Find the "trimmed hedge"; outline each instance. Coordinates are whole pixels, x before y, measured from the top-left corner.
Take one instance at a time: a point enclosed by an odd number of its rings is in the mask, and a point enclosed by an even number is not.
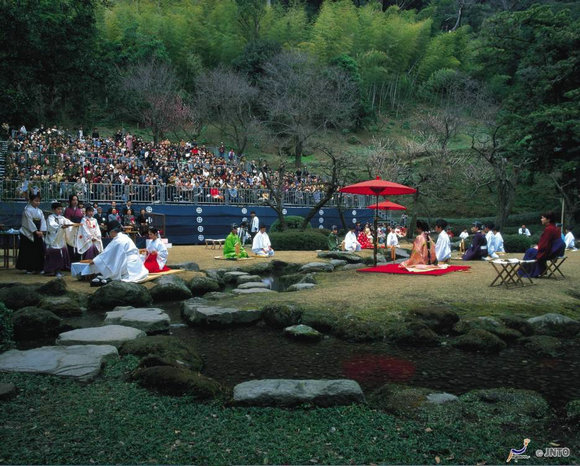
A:
[[[286,225],[288,230],[295,230],[300,229],[303,221],[304,221],[304,217],[300,216],[285,216]],[[281,232],[280,227],[280,223],[277,218],[272,224],[270,228],[270,232]],[[306,228],[312,228],[309,223]]]
[[[516,235],[503,235],[504,241],[504,247],[505,251],[509,253],[524,252],[532,246],[533,242],[531,238],[524,235],[514,234]]]
[[[285,232],[270,233],[269,236],[274,250],[328,250],[328,241],[327,237],[319,233],[315,230],[300,231],[294,230],[290,230]]]

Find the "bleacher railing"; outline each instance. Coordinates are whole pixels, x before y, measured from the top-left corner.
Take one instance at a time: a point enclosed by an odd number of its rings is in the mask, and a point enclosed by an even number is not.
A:
[[[13,180],[2,180],[0,186],[0,199],[5,202],[26,200],[29,192],[40,192],[42,200],[67,200],[70,194],[77,194],[80,200],[86,202],[109,203],[113,201],[125,202],[131,199],[136,205],[147,204],[173,204],[248,205],[268,205],[267,199],[270,193],[265,189],[235,189],[185,186],[158,184],[153,185],[68,182],[48,182]],[[289,190],[284,192],[283,201],[284,206],[293,207],[308,207],[316,205],[324,193],[313,191]],[[326,205],[335,207],[341,204],[343,208],[364,208],[367,204],[369,199],[364,196],[345,194],[336,194]]]

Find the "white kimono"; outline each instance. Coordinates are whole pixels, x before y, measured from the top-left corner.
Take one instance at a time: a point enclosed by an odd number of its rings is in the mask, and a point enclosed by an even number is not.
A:
[[[22,215],[22,224],[20,230],[21,234],[23,235],[32,242],[34,242],[34,232],[38,231],[35,221],[40,223],[40,231],[47,232],[47,226],[45,218],[43,213],[41,209],[33,207],[30,203],[25,208]]]
[[[116,280],[121,280],[127,282],[137,282],[147,277],[149,273],[144,266],[139,254],[139,251],[131,239],[120,231],[107,246],[100,255],[94,258],[89,273],[99,273],[105,278]]]
[[[492,258],[496,259],[499,257],[496,253],[497,249],[496,241],[495,240],[495,236],[491,230],[485,235],[485,236],[487,243],[487,248],[488,256]]]
[[[498,231],[495,235],[495,242],[496,252],[498,252],[505,253],[503,236],[502,236],[500,232]]]
[[[393,231],[392,231],[388,233],[386,241],[386,245],[389,247],[393,246],[398,247],[399,245],[398,237],[396,233]]]
[[[45,243],[48,248],[57,249],[61,249],[67,247],[66,236],[66,230],[70,228],[62,228],[63,225],[69,225],[73,223],[68,219],[61,215],[57,215],[53,213],[48,216],[47,223],[47,233],[45,239]]]
[[[450,240],[448,235],[446,231],[442,230],[439,234],[435,247],[436,257],[439,262],[443,262],[449,259],[451,256]]]
[[[81,226],[77,228],[76,245],[79,254],[83,254],[90,249],[93,244],[96,247],[100,254],[103,250],[102,238],[100,229],[96,219],[92,218],[84,217],[81,222]]]
[[[361,250],[361,246],[357,239],[355,232],[351,231],[349,231],[346,235],[344,241],[345,250],[348,251],[359,251]]]
[[[156,238],[155,240],[147,241],[147,245],[146,248],[148,255],[155,250],[157,253],[156,260],[160,270],[164,268],[167,262],[168,256],[168,251],[165,245],[160,238]]]
[[[576,250],[575,243],[575,238],[571,230],[565,236],[565,240],[564,238],[565,244],[567,249],[571,249]]]
[[[252,246],[252,252],[257,255],[264,256],[273,256],[274,252],[271,248],[271,243],[268,234],[260,231],[255,235]]]

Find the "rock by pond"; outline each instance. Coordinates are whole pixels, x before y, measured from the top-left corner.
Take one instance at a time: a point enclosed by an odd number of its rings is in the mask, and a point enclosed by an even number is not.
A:
[[[574,337],[580,330],[580,322],[563,315],[555,313],[548,313],[546,314],[528,319],[528,323],[530,323],[532,327],[537,334],[542,334],[557,337]]]
[[[356,254],[351,252],[341,251],[321,251],[317,253],[317,258],[328,259],[343,260],[349,263],[362,263],[362,257]]]
[[[304,265],[300,268],[300,272],[306,273],[311,272],[331,272],[334,270],[334,266],[329,262],[311,262]]]
[[[68,296],[48,296],[43,298],[39,305],[43,309],[50,311],[61,317],[70,317],[82,315],[82,309],[78,299]]]
[[[275,293],[274,291],[268,288],[251,288],[249,289],[236,289],[232,290],[232,293],[235,294],[240,295],[245,294],[266,293]]]
[[[286,291],[288,292],[301,291],[311,289],[316,287],[316,285],[311,283],[298,283],[292,285],[288,287]]]
[[[11,286],[0,288],[0,302],[3,302],[8,309],[17,310],[26,307],[37,306],[43,298],[37,291],[37,287],[25,285],[17,285],[15,286]]]
[[[65,280],[61,279],[55,279],[51,280],[39,287],[38,292],[44,295],[55,296],[60,296],[66,294],[67,290],[67,286]]]
[[[162,276],[155,281],[155,286],[149,290],[154,302],[171,301],[175,301],[184,299],[188,299],[192,297],[192,293],[190,289],[182,278],[175,275],[170,275],[166,276]]]
[[[323,335],[315,329],[309,326],[300,324],[284,328],[284,334],[289,337],[297,340],[306,341],[319,341]]]
[[[262,311],[258,310],[242,310],[234,308],[226,308],[218,306],[209,306],[188,300],[181,303],[181,312],[182,316],[188,325],[220,325],[247,324],[259,320],[262,315]]]
[[[79,329],[61,333],[57,339],[56,344],[61,346],[82,345],[111,345],[117,347],[127,341],[145,337],[146,333],[141,330],[135,328],[118,325],[104,325],[106,326]]]
[[[14,313],[13,318],[14,337],[16,341],[41,339],[55,337],[61,332],[63,323],[62,319],[52,312],[32,306],[20,309]]]
[[[113,325],[115,324],[139,329],[149,334],[156,333],[165,332],[169,330],[170,322],[170,318],[162,309],[156,308],[133,308],[122,310],[115,310],[106,313],[105,322],[106,325]]]
[[[219,282],[215,279],[210,277],[195,277],[189,281],[188,285],[193,297],[194,296],[202,296],[210,292],[216,292],[220,290],[221,286]]]
[[[216,397],[224,392],[224,388],[216,381],[203,375],[185,368],[169,366],[155,366],[136,369],[133,374],[133,378],[141,386],[159,393],[173,396],[188,395],[200,400],[212,398]]]
[[[123,343],[119,349],[119,354],[124,355],[131,354],[142,358],[147,357],[155,357],[166,362],[164,365],[177,365],[184,366],[197,371],[201,370],[203,363],[200,355],[191,343],[175,337],[164,335],[156,335],[137,339]]]
[[[307,403],[325,407],[364,402],[364,395],[357,381],[347,379],[331,380],[303,380],[281,379],[266,379],[264,380],[255,380],[244,382],[235,386],[233,398],[235,404],[247,406],[292,406]]]
[[[89,297],[88,304],[89,310],[110,310],[117,306],[149,307],[152,303],[152,298],[148,289],[142,285],[120,281],[113,281],[101,287]]]
[[[263,282],[259,281],[255,282],[247,282],[239,284],[237,288],[239,290],[243,290],[259,288],[269,289],[269,285]]]
[[[452,342],[453,346],[466,351],[479,351],[492,353],[494,352],[498,352],[506,348],[506,343],[494,334],[485,330],[479,329],[474,329],[467,332],[467,333],[456,338]]]

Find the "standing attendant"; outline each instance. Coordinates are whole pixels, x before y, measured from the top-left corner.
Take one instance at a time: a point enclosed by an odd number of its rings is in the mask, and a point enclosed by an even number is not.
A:
[[[571,227],[566,227],[566,233],[564,241],[565,241],[566,249],[576,251],[577,249],[575,245],[575,238]]]
[[[43,212],[39,207],[41,200],[40,194],[30,194],[29,204],[25,208],[22,215],[22,225],[20,229],[20,245],[16,268],[20,270],[24,270],[27,274],[41,272],[44,267],[44,251],[45,247],[43,237],[47,227]]]
[[[274,250],[272,249],[270,240],[268,235],[266,232],[266,225],[260,225],[260,229],[258,233],[254,238],[252,246],[252,252],[257,255],[266,257],[274,255]]]
[[[86,214],[81,223],[78,229],[77,240],[77,248],[79,252],[84,260],[92,259],[103,251],[102,236],[100,227],[93,215],[94,215],[94,209],[91,205],[86,208]]]
[[[485,236],[481,233],[482,224],[476,221],[472,225],[472,232],[474,235],[472,242],[470,246],[465,253],[462,258],[464,260],[479,260],[484,258],[488,256],[487,249],[487,242]]]
[[[83,212],[79,205],[78,195],[72,193],[69,197],[69,203],[64,212],[64,217],[66,218],[76,225],[80,224],[84,216]],[[78,231],[76,227],[72,227],[67,230],[65,234],[70,260],[73,262],[77,262],[81,257],[77,250],[76,243],[76,239]]]
[[[47,222],[47,232],[45,240],[46,248],[44,266],[44,271],[46,275],[54,275],[59,278],[62,277],[62,270],[70,270],[70,263],[71,263],[67,246],[65,233],[67,228],[71,228],[78,225],[65,218],[62,214],[62,206],[59,201],[51,204],[52,212],[48,217]]]
[[[394,229],[390,226],[388,228],[388,234],[386,240],[386,247],[390,249],[391,255],[391,259],[394,263],[396,259],[396,248],[399,247],[399,242],[398,237]]]
[[[437,219],[435,226],[436,232],[438,233],[438,237],[435,248],[437,260],[440,263],[447,263],[451,257],[451,253],[450,240],[446,230],[448,223],[442,219]]]
[[[251,211],[250,216],[250,234],[253,240],[259,230],[259,219],[254,211]]]

